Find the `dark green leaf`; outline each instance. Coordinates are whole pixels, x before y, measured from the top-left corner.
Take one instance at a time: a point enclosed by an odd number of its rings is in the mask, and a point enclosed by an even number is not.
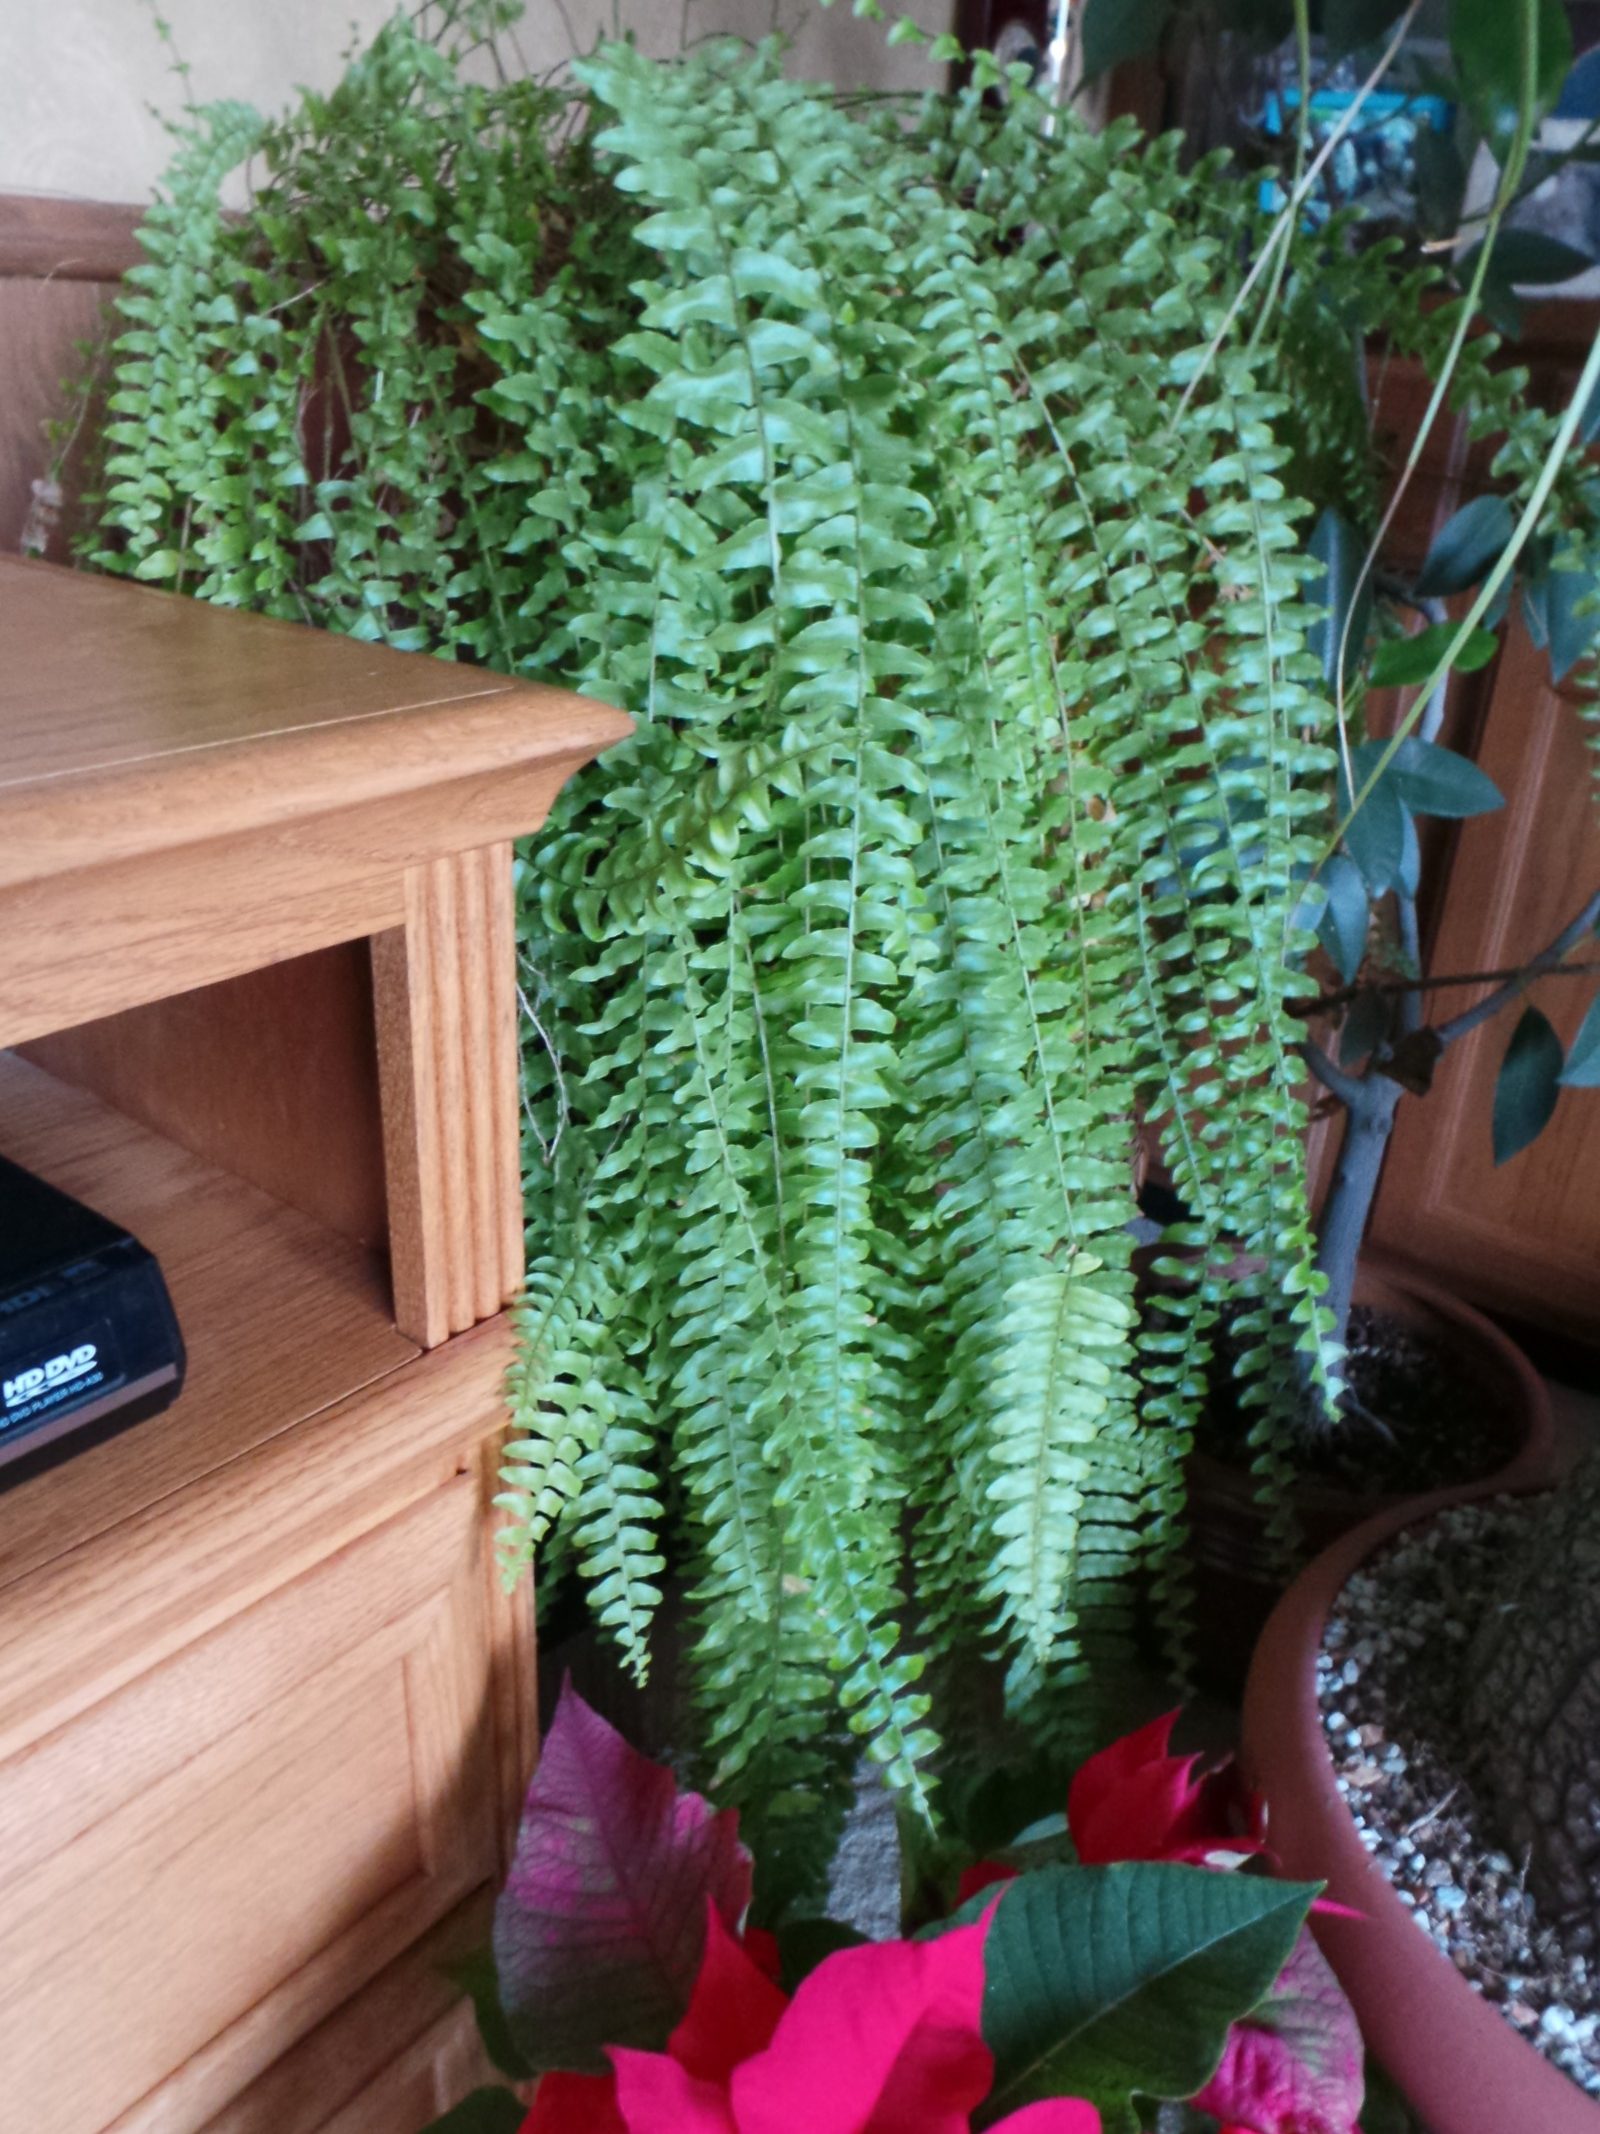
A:
[[[473,2092],[442,2117],[430,2123],[423,2134],[517,2134],[527,2115],[526,2109],[510,2090],[486,2087]]]
[[[1544,583],[1543,616],[1547,633],[1552,679],[1559,683],[1593,642],[1600,625],[1600,604],[1595,603],[1596,583],[1587,571],[1551,569]]]
[[[1329,860],[1321,876],[1328,898],[1318,929],[1319,939],[1346,984],[1352,983],[1365,953],[1369,916],[1369,896],[1361,869],[1352,859],[1339,852]]]
[[[470,1997],[482,2044],[494,2069],[516,2081],[526,2080],[536,2071],[516,2047],[501,2003],[498,1981],[492,1950],[486,1946],[445,1967],[445,1975]]]
[[[1416,812],[1437,817],[1460,819],[1493,811],[1505,804],[1499,788],[1474,762],[1450,749],[1409,736],[1400,743],[1391,767],[1403,804]]]
[[[1368,742],[1353,750],[1354,793],[1359,802],[1352,815],[1352,792],[1341,763],[1337,779],[1337,794],[1345,848],[1374,897],[1399,885],[1406,855],[1406,812],[1391,772],[1384,774],[1364,797],[1360,797],[1382,754],[1382,743]]]
[[[1385,996],[1375,991],[1363,991],[1351,1004],[1340,1029],[1338,1055],[1340,1066],[1356,1067],[1388,1033],[1390,1013]]]
[[[1504,551],[1514,531],[1513,515],[1504,497],[1486,496],[1474,499],[1454,514],[1433,541],[1414,590],[1424,598],[1453,594],[1475,584]]]
[[[1565,1067],[1560,1079],[1565,1086],[1583,1088],[1600,1087],[1600,994],[1591,1002],[1567,1055]]]
[[[1332,55],[1342,56],[1374,41],[1391,29],[1403,8],[1404,0],[1325,0],[1322,27],[1328,50]]]
[[[1428,681],[1456,634],[1458,626],[1452,623],[1434,624],[1410,637],[1389,640],[1379,646],[1373,658],[1370,677],[1373,687],[1408,686]],[[1455,671],[1472,672],[1486,664],[1498,647],[1494,633],[1477,627],[1469,635],[1451,663]]]
[[[1137,2126],[1135,2097],[1185,2098],[1203,2086],[1217,2066],[1230,2024],[1256,2004],[1284,1967],[1316,1889],[1258,1876],[1144,1862],[1092,1868],[1045,1868],[1007,1886],[987,1939],[983,2029],[996,2061],[995,2083],[982,2115],[986,2125],[1033,2101],[1064,2095],[1084,2098],[1099,2106],[1107,2134],[1130,2134]]]
[[[1118,64],[1156,50],[1174,9],[1175,0],[1090,0],[1082,19],[1083,74],[1090,79]]]
[[[1370,580],[1363,581],[1353,617],[1351,611],[1366,546],[1353,526],[1331,507],[1320,514],[1309,543],[1310,552],[1322,566],[1321,578],[1307,582],[1305,598],[1327,610],[1307,631],[1307,646],[1322,665],[1324,684],[1331,694],[1335,688],[1339,644],[1349,621],[1344,670],[1347,679],[1360,664],[1371,610]]]
[[[1496,157],[1503,162],[1515,132],[1523,85],[1522,7],[1511,0],[1451,0],[1450,43],[1465,102]],[[1535,120],[1549,112],[1558,100],[1574,59],[1572,34],[1561,0],[1538,0],[1534,85]]]
[[[1464,160],[1452,134],[1423,126],[1416,136],[1414,147],[1418,220],[1425,235],[1453,237],[1461,223],[1467,175]]]
[[[1525,1009],[1508,1045],[1497,1078],[1493,1102],[1492,1135],[1495,1165],[1503,1164],[1538,1136],[1554,1111],[1563,1069],[1563,1054],[1559,1038],[1542,1011],[1532,1006]]]
[[[827,1957],[840,1950],[861,1945],[868,1938],[847,1923],[825,1918],[807,1918],[793,1921],[779,1928],[777,1935],[780,1964],[780,1982],[784,1991],[792,1994],[801,1981]]]
[[[1545,287],[1560,284],[1588,271],[1595,263],[1592,256],[1568,244],[1537,231],[1514,229],[1501,231],[1488,264],[1485,291],[1486,308],[1490,285],[1512,292],[1520,286]],[[1455,272],[1460,285],[1465,288],[1473,273],[1480,247],[1473,247],[1456,263]]]

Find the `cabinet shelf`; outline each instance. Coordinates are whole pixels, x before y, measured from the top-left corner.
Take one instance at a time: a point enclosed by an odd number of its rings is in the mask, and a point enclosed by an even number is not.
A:
[[[147,1129],[110,1106],[12,1053],[0,1053],[0,1152],[125,1226],[159,1258],[189,1351],[186,1388],[171,1410],[0,1496],[0,1585],[4,1585],[251,1448],[405,1365],[420,1351],[395,1329],[383,1258]]]

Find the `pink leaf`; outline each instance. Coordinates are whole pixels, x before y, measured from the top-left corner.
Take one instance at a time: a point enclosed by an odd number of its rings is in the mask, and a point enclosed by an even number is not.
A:
[[[722,2083],[697,2079],[673,2057],[618,2049],[613,2055],[617,2077],[617,2094],[627,2134],[738,2134],[729,2110],[727,2089]]]
[[[1261,2006],[1232,2027],[1218,2072],[1193,2102],[1242,2134],[1355,2134],[1364,2096],[1362,2044],[1352,2009],[1312,1938],[1303,1930],[1284,1970]]]
[[[726,2084],[737,2064],[767,2047],[788,2004],[784,1994],[721,1921],[714,1906],[708,1903],[704,1956],[686,2014],[672,2034],[668,2047],[673,2058],[698,2079]]]
[[[556,2072],[548,2074],[539,2082],[532,2110],[523,2123],[520,2134],[628,2134],[616,2104],[614,2078]]]
[[[802,2100],[805,2134],[968,2134],[971,2112],[993,2084],[993,2059],[980,2034],[987,1921],[923,1943],[868,1944],[834,1953],[801,1983],[767,2050],[734,2071],[731,2088],[738,2134],[795,2134],[797,2102]]]
[[[566,1685],[527,1798],[511,1871],[495,1912],[494,1950],[502,1998],[518,2045],[533,2067],[603,2072],[608,2044],[659,2051],[687,2007],[704,1945],[708,1901],[729,1928],[736,1928],[751,1896],[751,1859],[738,1839],[736,1812],[713,1813],[700,1795],[680,1791],[670,1771],[641,1756]]]
[[[1102,2123],[1098,2111],[1091,2104],[1071,2099],[1059,2098],[1040,2101],[1022,2108],[994,2125],[990,2134],[1102,2134]]]

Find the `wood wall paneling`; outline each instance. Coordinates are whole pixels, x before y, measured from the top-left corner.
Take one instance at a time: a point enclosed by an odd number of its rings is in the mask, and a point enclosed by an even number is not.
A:
[[[1506,1165],[1494,1166],[1490,1134],[1494,1081],[1520,1010],[1514,1005],[1447,1053],[1428,1096],[1403,1099],[1374,1216],[1373,1240],[1445,1276],[1471,1300],[1593,1338],[1600,1323],[1600,1114],[1593,1092],[1565,1090],[1540,1140]],[[1506,809],[1461,824],[1445,903],[1429,962],[1434,974],[1514,966],[1539,951],[1600,885],[1600,828],[1594,795],[1594,763],[1575,707],[1550,685],[1548,663],[1516,623],[1499,664],[1477,760],[1507,796]],[[1545,978],[1528,993],[1569,1043],[1593,990],[1593,980]],[[1435,996],[1431,1011],[1436,1020],[1467,1006],[1489,989],[1481,987]]]

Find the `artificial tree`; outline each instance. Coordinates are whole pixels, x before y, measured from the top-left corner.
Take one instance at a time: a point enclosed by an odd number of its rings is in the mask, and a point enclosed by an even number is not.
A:
[[[1281,1486],[1298,1427],[1338,1391],[1305,1199],[1301,975],[1340,822],[1336,720],[1316,652],[1311,502],[1371,502],[1356,373],[1325,354],[1353,317],[1407,339],[1482,427],[1502,429],[1501,486],[1581,543],[1585,501],[1547,421],[1465,336],[1471,299],[1431,312],[1432,270],[1259,208],[1256,183],[1118,127],[1097,138],[979,64],[971,89],[906,108],[784,80],[778,49],[712,44],[667,65],[610,45],[566,88],[465,80],[451,51],[397,18],[337,88],[270,127],[235,107],[194,118],[121,310],[96,563],[189,593],[578,685],[634,710],[638,736],[577,787],[520,865],[530,1258],[506,1495],[511,1569],[554,1529],[632,1665],[644,1668],[669,1513],[690,1568],[699,1685],[718,1790],[809,1836],[843,1797],[858,1737],[915,1806],[930,1802],[929,1688],[946,1659],[981,1646],[1005,1661],[1012,1710],[1038,1735],[1095,1734],[1129,1657],[1133,1572],[1152,1563],[1175,1658],[1183,1662],[1183,1462],[1224,1329],[1264,1478]],[[1172,1310],[1156,1325],[1134,1310],[1131,1147],[1139,1118],[1157,1120],[1190,1209]],[[223,216],[217,181],[247,153],[259,174],[248,214]],[[476,43],[511,11],[473,0],[454,21]],[[1371,815],[1391,763],[1352,794]]]

